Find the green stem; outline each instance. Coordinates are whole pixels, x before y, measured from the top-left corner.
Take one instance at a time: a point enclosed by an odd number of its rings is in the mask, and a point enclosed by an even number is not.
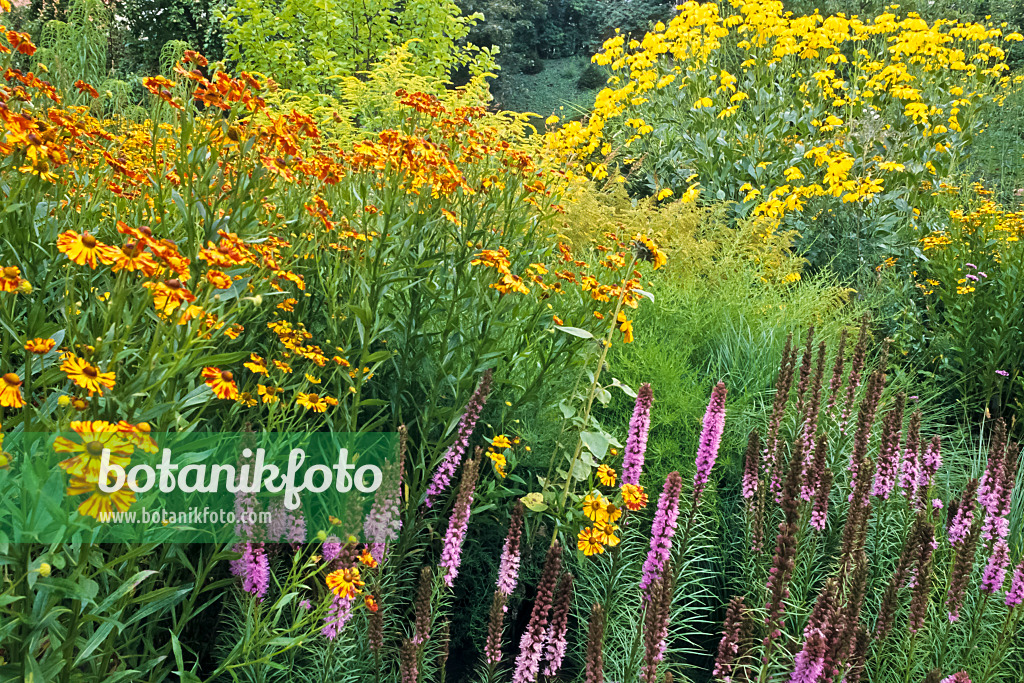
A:
[[[611,324],[605,337],[602,341],[602,349],[586,401],[582,422],[582,428],[587,429],[602,369],[611,345],[611,339],[617,327],[617,318],[628,290],[624,283],[613,313]],[[564,511],[566,501],[574,480],[573,471],[582,451],[583,445],[582,435],[577,440],[576,447],[567,472],[565,485],[559,503],[558,510]],[[637,258],[634,254],[633,258],[625,272],[630,273],[636,264]],[[558,526],[556,525],[553,532],[552,543],[557,538]]]

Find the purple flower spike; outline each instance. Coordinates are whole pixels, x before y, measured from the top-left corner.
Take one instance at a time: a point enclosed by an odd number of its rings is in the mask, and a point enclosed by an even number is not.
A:
[[[1001,539],[996,542],[983,574],[981,585],[982,592],[993,594],[1001,590],[1004,584],[1009,563],[1009,549],[1006,541]]]
[[[1024,557],[1023,555],[1014,572],[1010,588],[1006,595],[1005,602],[1006,606],[1012,609],[1020,605],[1024,602]]]
[[[723,382],[719,382],[714,388],[704,417],[703,426],[696,458],[696,472],[694,476],[694,506],[698,505],[703,491],[709,479],[710,473],[715,463],[724,429],[725,417],[725,406],[727,390]]]
[[[447,586],[452,587],[461,563],[461,553],[467,530],[474,490],[478,479],[480,458],[479,456],[467,462],[464,467],[459,493],[450,518],[447,532],[445,537],[439,566],[444,569],[443,580]]]
[[[517,584],[520,562],[521,550],[520,543],[523,524],[524,506],[519,501],[514,508],[507,537],[503,549],[500,562],[497,583],[498,592],[507,597],[511,595]]]
[[[672,472],[666,479],[652,526],[650,548],[644,564],[640,587],[645,600],[650,600],[649,589],[654,582],[660,579],[671,556],[672,540],[677,528],[679,512],[679,502],[682,486],[682,479],[678,472]]]
[[[621,479],[623,485],[627,484],[638,485],[644,461],[650,423],[650,412],[653,399],[653,393],[649,383],[644,383],[638,390],[633,414],[629,426],[628,436],[624,452]]]
[[[790,683],[818,683],[824,671],[826,657],[828,650],[827,642],[819,629],[813,629],[806,639],[801,650],[797,655],[795,661],[795,667],[790,679]]]
[[[424,503],[428,508],[432,507],[438,498],[448,490],[455,471],[462,460],[468,448],[470,438],[488,397],[492,384],[493,374],[492,370],[487,370],[481,379],[473,395],[467,405],[458,426],[456,439],[446,452],[433,477],[428,487]]]

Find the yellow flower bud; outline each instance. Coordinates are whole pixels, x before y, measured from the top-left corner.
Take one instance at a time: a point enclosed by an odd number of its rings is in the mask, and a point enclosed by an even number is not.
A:
[[[40,576],[45,577],[49,577],[51,573],[51,567],[48,563],[42,562],[39,567],[39,572]]]

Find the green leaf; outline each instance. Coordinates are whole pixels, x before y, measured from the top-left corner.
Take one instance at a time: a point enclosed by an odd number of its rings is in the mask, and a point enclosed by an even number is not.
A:
[[[555,328],[568,334],[585,339],[593,339],[595,338],[593,334],[586,330],[581,328],[566,326],[557,326],[556,324]]]
[[[535,492],[526,495],[521,500],[525,507],[535,512],[542,512],[548,508],[547,504],[544,503],[542,494]]]
[[[581,432],[580,437],[585,447],[594,455],[597,460],[603,460],[611,442],[610,438],[602,432]]]

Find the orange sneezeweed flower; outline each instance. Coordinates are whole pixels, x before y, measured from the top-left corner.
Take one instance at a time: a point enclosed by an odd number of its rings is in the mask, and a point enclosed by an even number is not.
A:
[[[77,80],[74,84],[74,87],[81,92],[87,93],[93,98],[98,98],[99,94],[97,90],[91,85],[81,80]]]
[[[16,266],[8,266],[0,269],[0,291],[7,292],[13,292],[18,290],[21,283],[26,281],[21,276],[20,268]]]
[[[99,263],[112,264],[118,259],[119,250],[99,242],[94,236],[87,232],[80,234],[72,230],[63,233],[58,237],[57,244],[58,250],[66,255],[70,260],[79,265],[87,265],[94,270]]]
[[[83,359],[70,352],[66,352],[60,368],[74,384],[88,391],[90,395],[97,393],[102,396],[104,389],[112,389],[115,385],[115,372],[101,372],[98,367],[92,365]]]
[[[34,338],[27,342],[24,347],[26,351],[36,354],[44,354],[49,352],[56,346],[56,342],[50,338]]]
[[[616,474],[614,470],[606,464],[603,464],[599,466],[597,473],[598,478],[604,486],[614,486],[616,478]]]
[[[212,269],[206,272],[205,277],[216,289],[227,289],[231,287],[233,281],[231,277],[222,271],[214,269]]]
[[[23,383],[20,377],[14,373],[6,373],[0,380],[0,406],[14,408],[19,408],[26,405],[21,393],[21,387]]]
[[[167,316],[184,303],[192,303],[197,299],[182,283],[180,279],[172,278],[159,283],[149,282],[142,283],[144,287],[151,290],[153,295],[155,308]]]
[[[216,367],[205,367],[202,371],[202,377],[207,385],[210,386],[216,396],[222,399],[234,399],[238,397],[239,392],[232,373],[226,370],[222,371]]]
[[[355,567],[349,567],[337,570],[327,575],[325,580],[326,584],[333,594],[340,598],[353,598],[366,583],[361,580],[359,569]]]
[[[145,250],[144,245],[138,241],[130,240],[117,251],[115,260],[111,269],[115,273],[122,271],[133,272],[139,271],[148,276],[154,275],[158,271],[159,267],[152,254]]]
[[[122,420],[117,423],[118,430],[137,448],[147,453],[154,454],[159,450],[156,442],[151,435],[152,427],[146,422],[135,424]]]
[[[627,508],[632,511],[636,511],[645,507],[648,501],[648,497],[642,486],[631,484],[624,484],[621,490],[624,502]]]

